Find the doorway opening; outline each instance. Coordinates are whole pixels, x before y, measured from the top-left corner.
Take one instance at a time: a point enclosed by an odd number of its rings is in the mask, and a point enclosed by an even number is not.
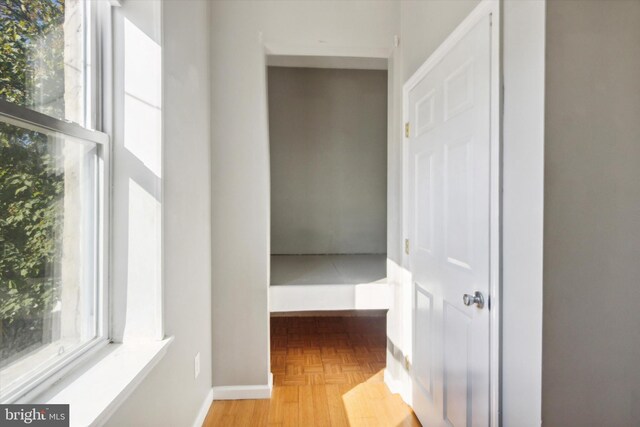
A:
[[[267,56],[267,78],[270,146],[271,236],[269,305],[271,314],[270,331],[270,356],[274,387],[272,400],[278,400],[284,392],[300,396],[299,404],[313,403],[314,416],[345,417],[343,421],[355,419],[358,406],[372,390],[384,390],[377,408],[414,424],[418,423],[409,407],[396,395],[389,393],[383,382],[383,373],[386,363],[386,317],[391,298],[391,291],[387,279],[387,210],[388,82],[387,59]],[[337,419],[331,423],[348,424]]]
[[[389,299],[386,268],[387,228],[387,155],[388,81],[386,60],[359,58],[357,62],[350,62],[344,58],[316,58],[311,64],[308,57],[275,57],[268,57],[267,81],[269,117],[271,187],[271,236],[270,309],[271,313],[348,310],[373,310],[388,309]]]

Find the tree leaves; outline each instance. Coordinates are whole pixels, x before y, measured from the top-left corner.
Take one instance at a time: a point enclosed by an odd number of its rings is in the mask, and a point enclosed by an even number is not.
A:
[[[13,355],[43,340],[43,321],[58,300],[59,276],[51,272],[59,271],[59,257],[56,252],[61,245],[64,187],[64,175],[59,169],[46,135],[0,122],[0,340],[0,365]],[[65,100],[58,95],[64,92],[64,0],[1,0],[0,5],[0,97],[10,102],[32,108],[55,117],[63,117]]]
[[[62,98],[57,103],[41,102],[53,96],[63,93],[64,81],[63,77],[64,57],[64,2],[53,0],[4,0],[0,5],[0,81],[0,97],[17,104],[26,106],[56,117],[63,117],[64,107]],[[38,90],[45,87],[46,91]]]

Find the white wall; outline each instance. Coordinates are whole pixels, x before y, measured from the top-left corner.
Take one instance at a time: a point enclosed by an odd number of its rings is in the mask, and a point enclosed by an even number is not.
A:
[[[355,49],[390,52],[397,29],[393,20],[397,4],[393,1],[334,1],[312,2],[287,1],[212,2],[212,91],[212,196],[214,201],[212,229],[213,245],[213,345],[215,350],[213,360],[213,385],[264,385],[268,383],[269,363],[268,283],[270,206],[269,197],[269,156],[265,65],[262,41],[290,49],[311,48],[320,51],[345,52]]]
[[[547,5],[547,50],[545,170],[544,319],[543,397],[542,410],[544,425],[621,426],[639,425],[640,415],[640,244],[640,1],[595,2],[587,1],[564,2],[551,0]]]
[[[209,132],[210,110],[209,83],[209,10],[208,1],[162,1],[162,16],[159,2],[128,1],[115,11],[115,19],[121,21],[113,27],[122,29],[122,21],[125,17],[139,30],[148,35],[162,47],[164,84],[163,104],[164,162],[162,166],[163,196],[162,200],[164,260],[164,328],[166,335],[176,337],[165,356],[106,424],[112,426],[187,426],[192,424],[211,387],[211,307],[210,270],[210,195]],[[194,380],[194,356],[198,351],[201,358],[201,374]],[[159,37],[159,27],[163,28],[163,44]],[[125,90],[119,84],[115,92]]]
[[[405,325],[406,319],[410,316],[405,309],[403,286],[403,271],[401,267],[403,250],[402,213],[402,133],[403,129],[402,102],[403,67],[402,63],[403,57],[402,47],[403,41],[399,38],[398,45],[393,51],[389,59],[389,80],[388,95],[390,107],[388,113],[388,133],[387,170],[388,174],[387,183],[387,275],[388,283],[391,288],[392,299],[387,316],[387,375],[399,384],[408,381],[403,365],[403,351],[407,351],[405,338],[402,333],[407,330]],[[401,33],[401,3],[398,3],[395,13],[389,17]]]
[[[268,67],[268,78],[271,185],[271,254],[333,254],[350,253],[363,254],[386,253],[387,137],[387,71],[373,70]]]
[[[112,208],[111,280],[114,284],[111,291],[111,338],[115,341],[144,338],[162,339],[164,333],[162,327],[162,172],[162,70],[159,70],[162,59],[161,2],[152,1],[143,3],[135,2],[124,8],[106,8],[113,11],[113,85]],[[107,111],[105,119],[110,119]]]

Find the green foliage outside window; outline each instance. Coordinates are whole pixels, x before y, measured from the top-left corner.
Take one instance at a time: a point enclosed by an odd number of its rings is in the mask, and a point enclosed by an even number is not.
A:
[[[57,292],[60,287],[59,257],[61,242],[64,178],[55,152],[44,134],[27,130],[5,123],[0,123],[0,366],[10,363],[21,354],[46,343],[45,323],[59,299]],[[64,0],[1,0],[0,5],[0,98],[59,118],[64,116]]]

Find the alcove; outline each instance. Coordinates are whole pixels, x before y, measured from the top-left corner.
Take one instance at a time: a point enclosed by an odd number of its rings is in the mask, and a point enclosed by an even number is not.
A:
[[[271,312],[290,311],[376,309],[388,308],[386,271],[387,201],[387,81],[386,60],[360,60],[356,62],[328,58],[322,59],[272,57],[268,62],[267,77],[268,81],[271,189],[271,249],[270,306]]]

